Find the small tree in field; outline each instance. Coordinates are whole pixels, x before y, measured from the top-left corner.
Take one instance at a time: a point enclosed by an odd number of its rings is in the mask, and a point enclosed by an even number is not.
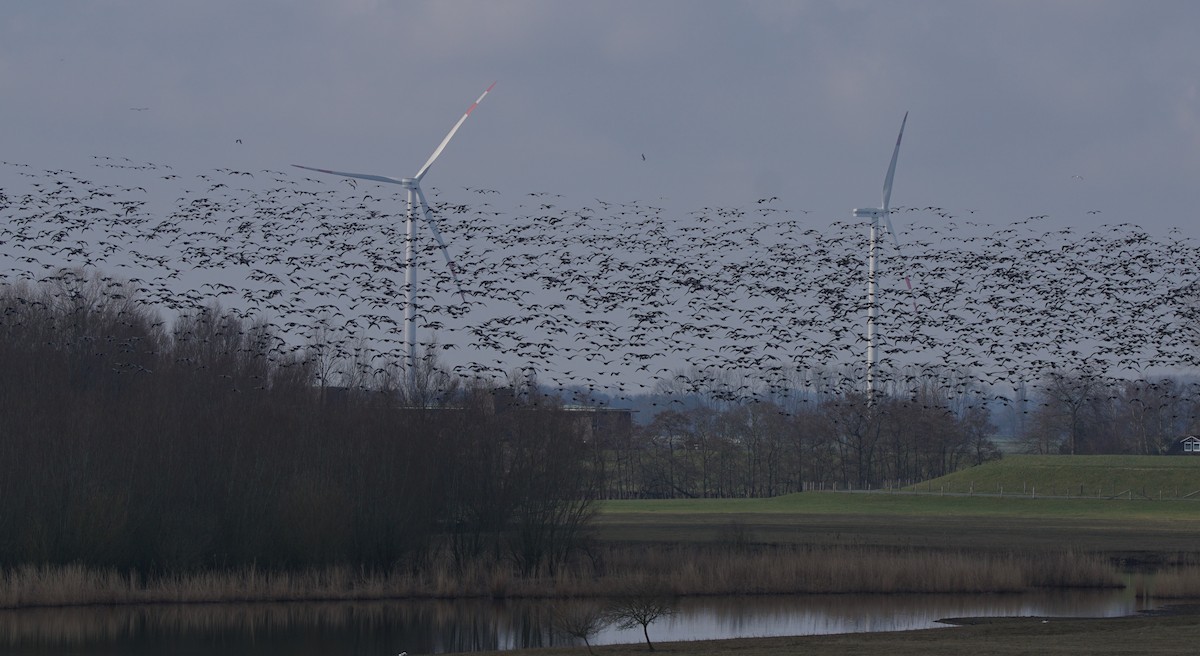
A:
[[[650,652],[655,650],[648,634],[648,625],[659,619],[676,613],[676,601],[673,594],[662,584],[651,581],[632,585],[625,593],[613,600],[609,606],[607,617],[621,629],[631,629],[641,625]]]
[[[552,625],[559,632],[572,637],[582,639],[587,647],[590,654],[594,654],[589,639],[610,623],[609,615],[600,607],[593,605],[575,605],[559,604],[552,609]]]

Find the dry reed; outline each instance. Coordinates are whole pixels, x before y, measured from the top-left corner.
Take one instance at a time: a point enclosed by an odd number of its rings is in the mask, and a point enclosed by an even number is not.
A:
[[[745,548],[705,545],[679,545],[650,550],[640,547],[611,546],[603,550],[601,564],[590,561],[522,577],[507,563],[476,564],[456,568],[450,560],[435,562],[417,574],[401,568],[391,572],[373,572],[344,567],[313,568],[294,572],[248,568],[153,577],[77,565],[17,567],[0,573],[0,608],[102,604],[240,602],[311,600],[371,600],[417,598],[601,597],[616,594],[633,582],[652,580],[681,595],[797,594],[806,593],[948,593],[1013,592],[1040,587],[1118,587],[1122,585],[1116,568],[1099,556],[1065,551],[1027,554],[868,548],[823,548],[788,546]],[[1194,568],[1189,584],[1200,590],[1200,568]]]
[[[1139,576],[1133,584],[1136,594],[1139,598],[1158,599],[1200,599],[1200,566],[1185,566],[1161,570],[1148,576]]]

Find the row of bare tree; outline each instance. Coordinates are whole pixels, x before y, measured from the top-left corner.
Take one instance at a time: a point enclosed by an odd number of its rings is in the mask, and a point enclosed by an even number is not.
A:
[[[1200,385],[1180,378],[1134,379],[1115,379],[1099,375],[1085,366],[1073,370],[1055,370],[1044,375],[1028,399],[1019,394],[1013,410],[1015,432],[1026,452],[1044,454],[1123,454],[1156,455],[1170,452],[1181,438],[1200,429]]]
[[[861,488],[915,481],[944,474],[999,456],[989,437],[991,432],[987,411],[980,406],[957,412],[933,390],[904,399],[884,398],[870,404],[865,396],[848,396],[815,402],[785,412],[778,404],[763,402],[720,409],[708,405],[661,412],[648,424],[608,445],[606,495],[617,498],[666,497],[751,497],[779,495],[808,489]]]
[[[861,394],[817,394],[803,401],[763,402],[741,405],[713,403],[660,412],[647,424],[607,445],[606,495],[615,498],[769,496],[811,489],[880,487],[926,480],[999,457],[994,420],[1002,420],[1021,451],[1040,454],[1165,454],[1176,448],[1181,437],[1200,432],[1200,384],[1176,377],[1127,379],[1099,375],[1084,364],[1072,370],[1052,369],[1011,396],[990,396],[965,385],[914,384],[909,390],[890,390],[871,403]],[[941,378],[931,375],[923,383],[935,383]]]
[[[811,489],[882,487],[925,480],[999,457],[999,436],[1011,438],[1014,450],[1038,454],[1120,454],[1159,455],[1178,450],[1181,437],[1200,433],[1200,382],[1180,376],[1131,379],[1104,374],[1082,361],[1071,368],[1052,367],[1008,394],[996,394],[964,372],[944,367],[924,367],[902,372],[891,386],[879,392],[873,404],[862,394],[836,392],[820,384],[824,378],[849,380],[854,371],[820,370],[797,376],[800,386],[773,400],[738,405],[722,398],[719,378],[711,389],[700,387],[688,397],[694,404],[658,413],[646,425],[609,443],[605,494],[613,498],[769,496]]]
[[[7,286],[0,296],[0,565],[73,562],[154,571],[247,565],[288,568],[343,563],[369,567],[418,566],[425,559],[451,554],[459,562],[506,558],[526,571],[560,562],[577,539],[596,495],[598,468],[592,465],[576,415],[530,390],[497,403],[493,388],[447,383],[437,390],[441,404],[415,404],[400,393],[384,366],[368,390],[317,386],[319,359],[285,347],[270,327],[212,308],[189,312],[168,326],[132,298],[126,286],[108,278],[67,273],[40,287]]]

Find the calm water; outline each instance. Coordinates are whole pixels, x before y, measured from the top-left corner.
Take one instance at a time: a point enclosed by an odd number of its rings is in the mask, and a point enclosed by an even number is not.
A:
[[[407,651],[409,655],[574,644],[572,640],[554,634],[548,625],[549,602],[422,601],[412,602],[173,605],[112,608],[44,609],[0,612],[0,651],[15,655],[74,654],[101,655],[171,654],[176,656],[274,654],[297,656],[340,654],[382,656]],[[1106,617],[1128,615],[1144,608],[1126,592],[1075,591],[1016,595],[838,595],[696,599],[683,601],[678,614],[649,625],[653,641],[906,630],[935,627],[939,618],[978,616],[1083,616]],[[595,644],[642,642],[641,628],[632,631],[604,630],[591,641]]]

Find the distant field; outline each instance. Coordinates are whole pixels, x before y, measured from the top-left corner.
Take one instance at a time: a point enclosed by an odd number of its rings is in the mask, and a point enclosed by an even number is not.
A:
[[[667,542],[725,541],[732,536],[757,542],[852,546],[873,546],[1002,550],[1052,548],[1099,552],[1137,561],[1168,560],[1181,553],[1200,558],[1200,494],[1181,500],[1187,493],[1158,495],[1158,489],[1200,490],[1200,457],[1010,456],[1002,460],[959,472],[903,491],[849,492],[807,492],[766,499],[623,500],[602,502],[595,525],[597,538],[604,541]],[[1091,494],[1078,495],[1080,485]]]
[[[747,521],[772,521],[762,516],[785,514],[824,515],[889,515],[977,517],[1068,518],[1186,520],[1200,520],[1200,499],[1155,499],[1135,498],[1055,497],[1015,493],[1004,496],[942,492],[931,494],[908,491],[846,492],[806,492],[765,499],[705,499],[605,501],[600,504],[602,518],[637,515],[672,516],[720,515],[741,516]]]

